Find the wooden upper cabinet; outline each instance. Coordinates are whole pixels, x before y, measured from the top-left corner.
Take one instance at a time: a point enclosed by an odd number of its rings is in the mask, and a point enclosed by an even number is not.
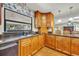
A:
[[[45,13],[41,13],[38,11],[36,11],[35,14],[35,23],[36,27],[54,27],[54,16],[51,12]]]
[[[51,27],[51,16],[50,18],[51,14],[49,13],[47,13],[47,27]]]
[[[45,17],[47,17],[46,13],[42,13],[41,20],[42,24],[41,22],[41,27],[48,27],[46,26],[47,24],[47,18]]]
[[[46,20],[47,18],[46,22],[47,20],[47,27],[53,27],[54,25],[53,26],[54,22],[54,15],[53,14],[49,12],[49,14],[48,12],[46,18],[47,16]]]
[[[79,56],[79,38],[71,38],[72,41],[71,46],[71,55],[78,56]]]
[[[41,27],[41,13],[38,11],[36,11],[35,14],[35,26],[37,27]]]

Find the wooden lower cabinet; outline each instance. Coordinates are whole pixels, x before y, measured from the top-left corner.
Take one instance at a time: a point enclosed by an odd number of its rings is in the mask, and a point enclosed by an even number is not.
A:
[[[39,49],[44,47],[44,40],[45,42],[44,34],[40,35],[39,36]]]
[[[62,50],[63,52],[69,54],[70,56],[70,54],[71,42],[70,37],[62,37],[62,44],[63,44],[62,48],[63,46]]]
[[[44,35],[37,35],[32,37],[21,39],[19,40],[18,49],[18,55],[21,56],[29,56],[35,54],[40,48],[44,47]]]
[[[71,55],[77,56],[78,54],[79,56],[79,38],[71,38],[72,41],[71,46]]]
[[[56,49],[60,51],[63,51],[63,46],[62,48],[63,44],[63,40],[61,36],[56,36]]]
[[[51,35],[46,35],[45,44],[45,46],[55,49],[55,36]]]
[[[28,56],[32,55],[37,52],[37,51],[45,46],[50,47],[50,48],[58,50],[65,53],[69,55],[75,55],[73,56],[77,55],[75,56],[79,55],[79,38],[73,38],[64,36],[60,36],[56,35],[55,37],[55,35],[51,35],[45,34],[46,35],[42,34],[40,35],[39,35],[27,38],[20,39],[19,42],[18,47],[19,45],[18,49],[19,47],[18,51],[18,55],[21,56]]]
[[[31,39],[29,38],[26,38],[19,40],[19,48],[18,55],[21,56],[27,56],[31,55],[31,49],[30,51],[31,45]]]
[[[60,36],[56,36],[56,49],[60,51],[70,55],[70,46],[71,48],[70,43],[71,45],[70,37],[66,37],[62,36],[64,37]]]
[[[39,43],[38,36],[35,36],[31,38],[31,52],[32,56],[34,53],[38,51],[38,45]]]

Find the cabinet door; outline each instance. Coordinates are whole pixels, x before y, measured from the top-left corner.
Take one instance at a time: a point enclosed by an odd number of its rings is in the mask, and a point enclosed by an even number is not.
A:
[[[51,27],[51,15],[52,14],[48,13],[45,15],[47,16],[46,19],[47,27]]]
[[[62,40],[63,46],[62,45],[63,49],[63,53],[64,52],[70,55],[70,44],[71,42],[69,37],[62,37],[63,41]]]
[[[41,26],[42,27],[46,27],[46,22],[47,18],[46,20],[46,14],[43,13],[41,19],[41,23],[42,21]]]
[[[63,40],[61,36],[56,36],[56,49],[60,51],[63,51],[63,46],[62,48],[63,44]]]
[[[52,39],[51,41],[52,38],[48,35],[46,35],[45,44],[46,46],[51,47],[52,43]]]
[[[55,42],[56,44],[55,40],[55,36],[51,35],[47,35],[46,38],[45,42],[46,46],[50,47],[51,48],[55,49]]]
[[[39,44],[40,48],[44,47],[44,35],[39,35]]]
[[[35,26],[37,27],[41,27],[41,13],[38,11],[36,11],[35,14]]]
[[[51,48],[55,49],[56,47],[56,41],[55,36],[51,35],[50,38],[51,36],[51,43],[52,47]]]
[[[71,55],[76,55],[74,56],[79,55],[79,38],[71,38],[72,41],[71,46]]]
[[[47,22],[47,27],[54,27],[54,15],[51,13],[47,13],[47,18],[46,16],[47,20],[46,18]]]
[[[28,37],[27,39],[23,39],[19,40],[19,47],[20,45],[19,50],[20,53],[18,54],[21,56],[26,56],[31,55],[31,49],[30,51],[31,45],[31,41]]]
[[[32,37],[31,40],[31,48],[32,56],[38,49],[38,37]]]

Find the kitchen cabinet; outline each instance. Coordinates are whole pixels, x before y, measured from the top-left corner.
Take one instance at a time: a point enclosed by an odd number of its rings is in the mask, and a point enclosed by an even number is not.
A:
[[[40,34],[42,35],[38,35],[27,38],[21,39],[20,38],[19,43],[18,46],[19,44],[18,49],[18,55],[21,56],[28,56],[33,55],[40,49],[44,47],[44,35]]]
[[[56,37],[56,49],[60,51],[70,55],[70,48],[71,42],[69,37],[57,36]]]
[[[63,46],[62,48],[63,44],[63,40],[61,36],[56,36],[56,49],[60,51],[63,51]]]
[[[34,53],[38,51],[38,45],[39,43],[38,36],[35,36],[31,38],[31,52],[32,56]]]
[[[46,24],[48,25],[46,25],[48,28],[51,27],[53,32],[54,28],[54,15],[50,12],[46,14]]]
[[[35,14],[35,26],[37,27],[41,27],[41,13],[38,11],[36,11]]]
[[[72,41],[71,46],[71,55],[77,56],[78,54],[79,56],[79,38],[71,38],[71,43]]]
[[[39,49],[44,47],[44,45],[45,39],[44,34],[40,34],[42,35],[39,35]]]
[[[18,52],[19,56],[27,56],[31,55],[31,39],[29,38],[25,38],[20,40],[19,41],[19,48]]]
[[[51,14],[50,12],[46,14],[47,19],[46,17],[47,24],[47,27],[51,27],[51,21],[53,21],[53,19],[52,12]]]
[[[56,41],[55,43],[55,36],[53,35],[46,35],[45,44],[46,46],[51,48],[55,49],[56,46],[55,45]]]
[[[62,52],[66,53],[70,55],[70,51],[71,43],[70,37],[62,37],[62,45],[63,43],[62,48]]]
[[[46,23],[47,19],[46,17],[47,17],[46,13],[40,13],[42,14],[41,19],[41,27],[47,27],[46,24],[47,26],[47,21]]]
[[[39,33],[48,33],[48,29],[46,27],[42,27],[39,29]]]

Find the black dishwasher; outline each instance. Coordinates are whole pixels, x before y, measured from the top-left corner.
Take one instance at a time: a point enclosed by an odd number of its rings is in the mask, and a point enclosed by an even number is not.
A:
[[[0,44],[0,56],[17,56],[18,54],[18,44],[15,42],[10,42],[8,43]]]

